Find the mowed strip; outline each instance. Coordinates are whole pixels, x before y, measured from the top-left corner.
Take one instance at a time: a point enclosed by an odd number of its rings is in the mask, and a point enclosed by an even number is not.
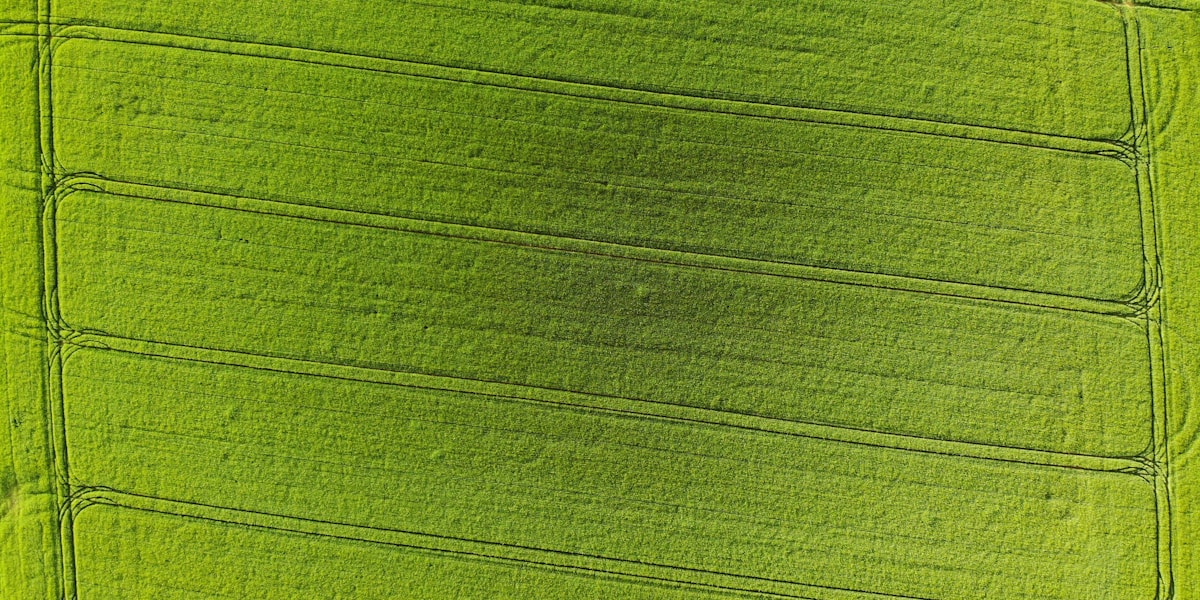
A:
[[[679,265],[465,238],[449,226],[442,232],[405,232],[401,223],[354,224],[80,191],[65,196],[57,210],[58,294],[63,319],[69,327],[142,340],[605,395],[943,439],[1106,456],[1137,456],[1149,447],[1150,404],[1147,338],[1143,329],[1123,319],[767,275]]]
[[[72,479],[78,486],[105,486],[129,493],[242,510],[547,550],[546,560],[565,560],[560,554],[607,558],[633,565],[651,564],[684,569],[688,580],[708,571],[745,577],[744,586],[760,590],[776,581],[922,598],[1076,600],[1150,600],[1157,589],[1154,487],[1137,475],[1026,465],[824,441],[704,424],[678,422],[484,396],[83,349],[71,354],[64,366],[63,390]],[[137,562],[110,556],[124,545],[154,555],[189,543],[188,538],[89,523],[86,511],[76,532],[82,541],[76,552],[85,581],[121,582],[96,573],[109,564],[116,575],[138,569]],[[187,533],[191,536],[222,535],[222,530]]]
[[[54,74],[56,161],[68,172],[94,172],[111,179],[217,191],[324,206],[698,253],[1000,287],[1115,301],[1129,300],[1143,285],[1143,259],[1139,201],[1133,170],[1114,158],[972,140],[686,110],[281,60],[77,38],[57,49]]]
[[[55,0],[54,15],[63,22],[80,21],[137,30],[189,34],[403,59],[612,86],[913,117],[1098,139],[1115,139],[1128,133],[1131,113],[1124,27],[1119,10],[1095,0],[1010,0],[1002,3],[977,0],[888,3],[836,0],[797,3],[791,0],[692,0],[684,3],[655,0],[474,0],[332,3],[325,0],[296,0],[284,6],[221,0],[183,4],[171,1]]]
[[[291,600],[297,598],[354,598],[360,600],[406,599],[411,600],[488,600],[498,598],[541,600],[614,597],[633,600],[717,600],[731,595],[658,582],[572,571],[351,540],[269,530],[99,504],[85,509],[74,521],[75,576],[80,597],[89,600],[140,598],[192,600],[199,598],[243,598]]]

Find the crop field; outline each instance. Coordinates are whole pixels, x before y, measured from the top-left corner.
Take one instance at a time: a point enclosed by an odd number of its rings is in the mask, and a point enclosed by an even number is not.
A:
[[[256,598],[422,599],[1200,600],[1200,4],[1192,0],[1111,3],[1094,0],[799,0],[535,0],[347,1],[0,0],[0,600],[74,600]]]

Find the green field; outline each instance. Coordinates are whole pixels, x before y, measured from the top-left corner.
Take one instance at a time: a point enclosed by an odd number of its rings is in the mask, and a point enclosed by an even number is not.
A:
[[[1200,122],[1200,5],[1191,0],[1115,3],[1087,0],[894,2],[746,0],[445,0],[441,3],[58,0],[37,4],[3,0],[0,16],[0,600],[71,600],[253,598],[425,599],[1200,600],[1200,410]]]

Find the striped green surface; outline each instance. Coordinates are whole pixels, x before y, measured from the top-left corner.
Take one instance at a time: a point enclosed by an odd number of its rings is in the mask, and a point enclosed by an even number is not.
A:
[[[1197,319],[1197,22],[1186,0],[1135,6],[1083,0],[923,3],[601,0],[414,3],[57,0],[50,6],[0,5],[0,284],[3,294],[0,496],[0,598],[805,598],[817,600],[1196,600],[1193,349]]]

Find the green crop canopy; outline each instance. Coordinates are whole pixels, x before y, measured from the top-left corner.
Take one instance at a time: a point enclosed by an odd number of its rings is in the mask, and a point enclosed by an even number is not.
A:
[[[609,600],[1200,600],[1200,0],[433,0],[0,0],[0,600]]]

